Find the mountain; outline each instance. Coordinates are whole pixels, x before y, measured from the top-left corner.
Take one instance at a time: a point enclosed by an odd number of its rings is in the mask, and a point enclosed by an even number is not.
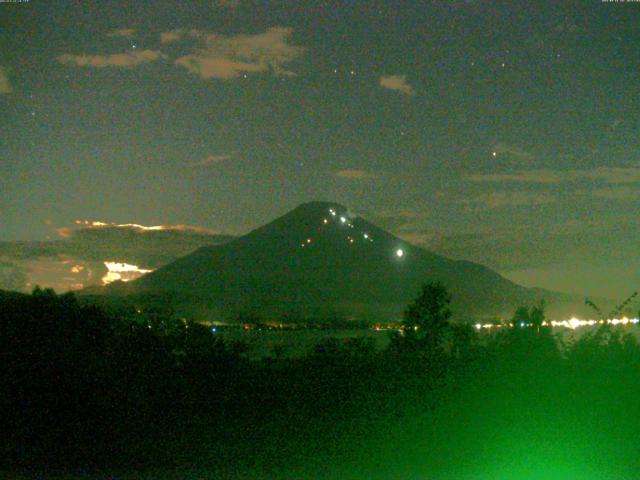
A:
[[[519,304],[532,304],[544,296],[551,306],[570,300],[567,296],[538,289],[528,289],[509,281],[487,267],[467,261],[455,261],[414,246],[375,226],[338,203],[312,202],[302,205],[276,220],[230,242],[220,245],[203,247],[134,281],[108,286],[107,292],[113,294],[166,294],[186,305],[201,305],[223,317],[240,313],[257,312],[266,315],[288,314],[321,316],[334,314],[370,320],[399,319],[404,308],[415,297],[423,283],[436,280],[443,282],[452,293],[454,314],[458,317],[510,315]]]

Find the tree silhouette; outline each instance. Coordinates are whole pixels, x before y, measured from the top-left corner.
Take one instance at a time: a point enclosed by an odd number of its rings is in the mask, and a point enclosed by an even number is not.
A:
[[[531,321],[529,310],[526,306],[521,306],[516,309],[512,318],[512,323],[514,327],[523,326],[529,324]]]
[[[431,282],[423,286],[420,294],[404,312],[404,325],[405,337],[424,350],[433,352],[441,349],[445,334],[449,326],[449,321],[452,315],[450,310],[451,296],[444,285],[439,282]]]

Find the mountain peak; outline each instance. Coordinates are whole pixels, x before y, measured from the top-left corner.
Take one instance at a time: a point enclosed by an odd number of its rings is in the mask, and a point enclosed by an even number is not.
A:
[[[319,215],[317,214],[325,215],[331,211],[342,213],[349,211],[346,207],[336,202],[318,201],[311,201],[300,204],[288,214],[298,214]]]

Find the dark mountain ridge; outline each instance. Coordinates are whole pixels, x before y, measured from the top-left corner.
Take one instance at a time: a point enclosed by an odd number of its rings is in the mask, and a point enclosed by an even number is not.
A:
[[[406,306],[416,295],[421,285],[429,281],[442,281],[452,293],[454,314],[459,318],[471,317],[509,316],[518,304],[530,305],[544,297],[553,310],[568,302],[575,303],[576,297],[519,286],[486,267],[471,262],[451,260],[412,245],[357,216],[340,204],[327,202],[310,202],[302,205],[273,221],[223,245],[203,247],[130,283],[109,286],[106,293],[136,295],[154,293],[169,295],[184,305],[203,305],[222,316],[251,312],[272,316],[288,314],[321,316],[335,314],[370,320],[397,320]]]

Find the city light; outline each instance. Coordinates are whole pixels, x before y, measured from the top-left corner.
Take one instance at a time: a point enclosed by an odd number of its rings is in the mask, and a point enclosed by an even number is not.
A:
[[[399,257],[399,258],[404,256],[404,252],[403,249],[397,249],[396,252],[396,256]]]
[[[620,325],[635,325],[640,323],[640,319],[623,317],[604,320],[592,320],[594,319],[583,320],[573,317],[567,320],[558,320],[544,321],[541,325],[546,327],[550,326],[556,328],[566,328],[572,330],[583,327],[601,325],[607,324],[615,326]],[[510,323],[501,324],[497,323],[477,323],[473,326],[478,330],[484,329],[507,328],[512,328],[516,325]],[[531,324],[519,323],[519,327],[528,327],[532,326]]]

